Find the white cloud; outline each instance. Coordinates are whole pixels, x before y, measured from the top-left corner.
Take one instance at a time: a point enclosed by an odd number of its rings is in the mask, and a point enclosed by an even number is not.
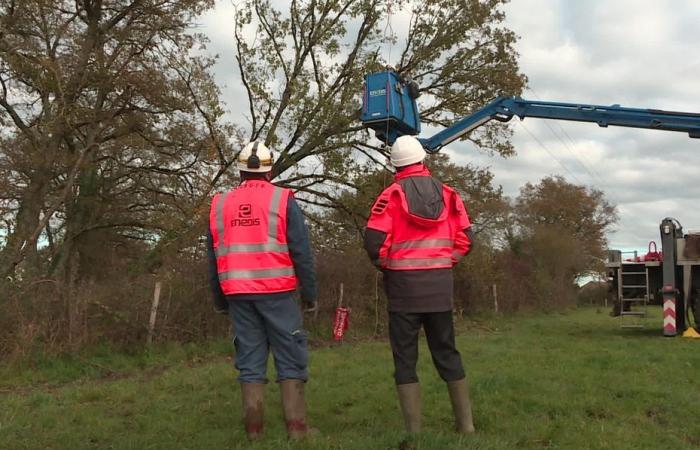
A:
[[[614,1],[592,0],[575,2],[563,0],[513,0],[506,8],[508,26],[522,37],[517,46],[523,72],[528,76],[531,89],[522,94],[527,98],[609,105],[617,103],[626,106],[700,112],[700,86],[696,81],[700,63],[697,51],[700,34],[697,19],[700,15],[700,2],[689,0],[618,0]],[[569,172],[586,184],[604,191],[609,199],[618,204],[621,219],[617,232],[609,236],[612,247],[645,249],[649,240],[658,240],[658,225],[665,216],[677,217],[688,228],[700,228],[700,185],[697,181],[700,164],[700,142],[680,133],[614,128],[602,129],[590,124],[559,122],[549,128],[534,124],[536,120],[525,120],[524,125],[568,167],[543,163],[541,145],[519,126],[515,126],[514,142],[519,155],[509,160],[476,156],[479,162],[489,162],[498,182],[503,184],[506,192],[513,196],[524,182],[535,182],[553,172],[573,181]],[[466,144],[458,150],[473,156],[476,152]],[[590,169],[591,174],[578,164],[571,151]]]

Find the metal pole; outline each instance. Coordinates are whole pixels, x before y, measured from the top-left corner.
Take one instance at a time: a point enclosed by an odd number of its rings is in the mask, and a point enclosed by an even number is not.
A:
[[[683,317],[683,305],[679,304],[681,300],[678,295],[677,272],[676,237],[679,233],[682,237],[682,230],[677,229],[673,219],[665,218],[660,225],[662,249],[663,253],[662,271],[663,277],[663,308],[664,322],[663,324],[664,336],[675,336],[682,326],[681,322]]]

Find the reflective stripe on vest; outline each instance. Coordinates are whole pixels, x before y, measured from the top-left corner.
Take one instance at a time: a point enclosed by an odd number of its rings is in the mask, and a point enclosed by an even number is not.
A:
[[[439,247],[445,247],[454,248],[454,240],[450,239],[423,239],[421,240],[415,240],[405,241],[397,243],[392,244],[390,248],[391,252],[398,250],[405,249],[428,248]]]
[[[293,267],[287,267],[289,268],[269,269],[233,270],[219,273],[219,280],[222,281],[232,279],[248,279],[271,278],[286,276],[294,276],[295,274]]]
[[[392,244],[389,249],[389,255],[383,266],[389,269],[403,270],[441,268],[452,267],[454,261],[449,255],[453,255],[454,240],[446,238],[430,238],[426,239],[420,239],[403,241]]]

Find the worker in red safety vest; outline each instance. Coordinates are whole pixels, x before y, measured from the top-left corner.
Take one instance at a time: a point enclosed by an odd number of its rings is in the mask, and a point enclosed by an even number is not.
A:
[[[423,327],[435,367],[447,385],[458,433],[470,433],[474,431],[471,407],[465,375],[460,354],[456,348],[452,314],[453,266],[470,251],[472,240],[471,224],[462,200],[456,191],[433,178],[423,162],[426,154],[418,140],[410,135],[397,138],[391,149],[391,163],[396,169],[395,182],[383,191],[372,206],[364,237],[365,248],[371,260],[383,273],[384,287],[388,298],[389,330],[398,396],[407,431],[413,433],[420,431],[421,421],[421,401],[419,381],[416,371],[419,330]]]
[[[303,437],[311,431],[306,422],[304,385],[308,378],[307,332],[302,328],[302,313],[294,298],[297,285],[301,283],[301,298],[306,310],[315,310],[317,293],[314,266],[307,228],[301,211],[290,190],[276,186],[270,182],[274,155],[263,143],[251,142],[240,152],[237,162],[242,182],[237,188],[214,196],[210,209],[208,241],[210,281],[217,310],[228,313],[234,327],[235,366],[239,371],[245,430],[251,441],[262,437],[264,420],[263,408],[269,350],[273,352],[287,431],[290,438]]]

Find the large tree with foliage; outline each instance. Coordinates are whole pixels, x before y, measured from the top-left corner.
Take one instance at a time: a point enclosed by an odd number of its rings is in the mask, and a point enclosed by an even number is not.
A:
[[[616,208],[606,200],[603,191],[569,183],[562,176],[544,178],[538,185],[528,183],[521,189],[515,205],[515,212],[521,235],[527,238],[531,237],[539,231],[550,229],[554,232],[561,232],[581,246],[580,253],[576,256],[581,259],[583,267],[591,267],[603,257],[607,245],[606,234],[617,220]]]
[[[0,268],[3,275],[13,274],[18,264],[38,251],[37,241],[49,244],[43,260],[51,262],[48,273],[58,270],[70,279],[88,271],[102,272],[110,250],[129,241],[162,239],[166,232],[191,225],[192,217],[232,159],[226,137],[233,131],[217,123],[223,111],[210,72],[213,59],[196,55],[206,38],[190,31],[196,17],[214,4],[212,0],[0,0],[0,172],[7,185],[0,200],[3,218],[7,224],[5,245],[0,254]]]
[[[287,185],[313,195],[304,199],[324,206],[337,206],[336,196],[329,193],[328,183],[358,188],[358,174],[366,173],[362,161],[382,162],[385,149],[371,139],[358,122],[363,75],[391,64],[401,74],[410,75],[421,87],[421,121],[431,125],[446,125],[453,119],[467,114],[501,93],[520,94],[526,78],[519,73],[514,44],[517,36],[502,26],[503,14],[500,8],[506,0],[417,0],[409,2],[387,2],[383,0],[292,0],[287,9],[267,0],[247,0],[238,6],[235,27],[236,56],[241,77],[248,96],[247,138],[263,140],[281,152],[274,168]],[[480,148],[504,155],[512,154],[509,128],[499,124],[489,124],[467,137]],[[399,21],[405,23],[405,29],[397,29]]]
[[[526,260],[533,273],[534,283],[543,299],[563,299],[571,296],[575,281],[578,277],[601,270],[607,244],[606,234],[617,220],[616,208],[607,201],[602,191],[569,183],[563,177],[546,177],[537,184],[528,183],[522,188],[513,208],[509,231],[509,241],[516,254]]]

